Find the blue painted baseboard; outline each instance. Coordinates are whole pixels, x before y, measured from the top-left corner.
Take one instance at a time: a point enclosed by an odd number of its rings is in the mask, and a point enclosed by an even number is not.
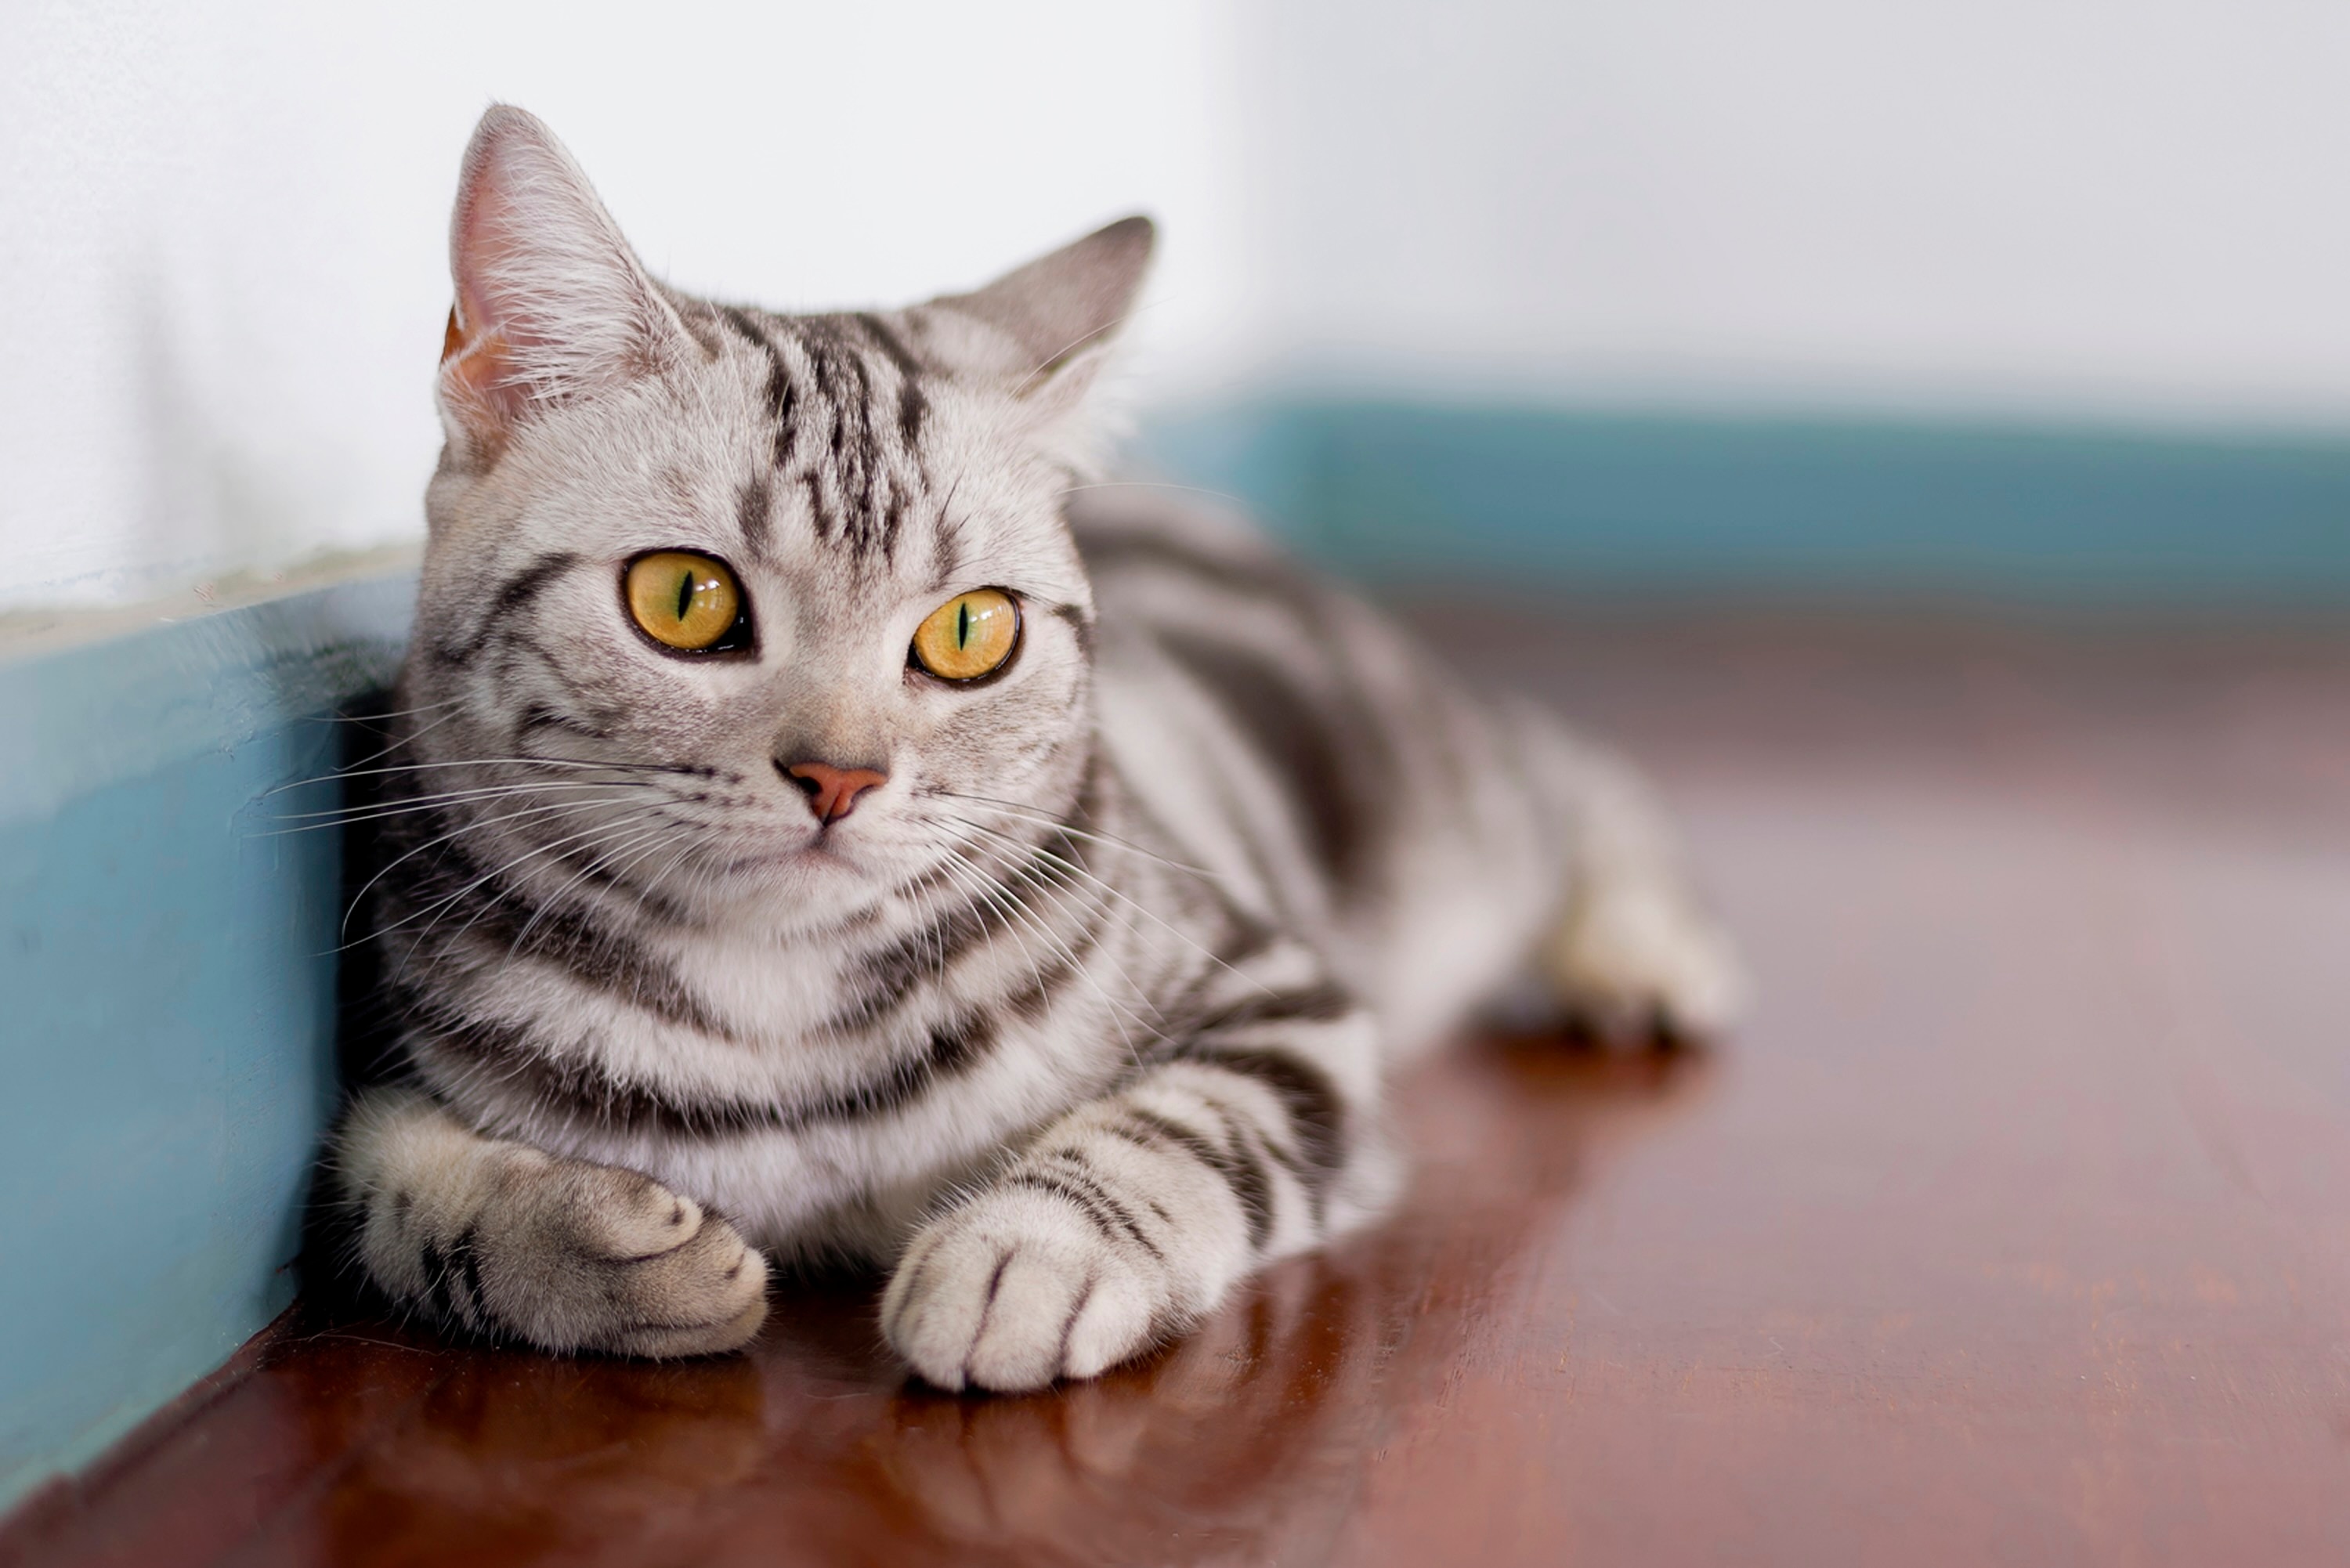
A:
[[[1304,549],[1375,581],[1609,594],[1660,592],[2207,608],[2350,606],[2350,439],[1627,413],[1518,407],[1463,407],[1293,398],[1164,413],[1145,425],[1139,451],[1170,476],[1238,495]]]
[[[335,831],[279,835],[277,786],[329,772],[338,760],[334,705],[386,680],[404,639],[414,576],[400,572],[0,663],[0,1507],[56,1471],[82,1463],[220,1362],[289,1303],[307,1171],[334,1099],[335,927],[340,911],[340,850]],[[300,792],[310,809],[332,800],[331,787]]]

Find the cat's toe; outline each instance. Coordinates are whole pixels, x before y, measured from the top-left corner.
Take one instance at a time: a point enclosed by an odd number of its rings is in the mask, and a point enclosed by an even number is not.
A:
[[[637,1172],[567,1163],[538,1188],[541,1244],[513,1247],[514,1269],[501,1271],[507,1317],[527,1339],[549,1348],[598,1350],[657,1358],[714,1354],[739,1348],[754,1337],[766,1314],[766,1260],[726,1220]]]
[[[1654,1028],[1685,1040],[1721,1035],[1738,1021],[1746,1007],[1750,986],[1728,935],[1683,892],[1661,883],[1637,882],[1614,886],[1584,901],[1562,928],[1548,954],[1550,975],[1565,1008],[1607,1037],[1628,1037]]]
[[[924,1380],[947,1390],[975,1388],[1008,1393],[1041,1388],[1064,1376],[1088,1377],[1139,1353],[1152,1342],[1157,1311],[1149,1287],[1125,1261],[1035,1194],[990,1194],[931,1226],[917,1239],[885,1293],[881,1321],[891,1345]]]
[[[766,1314],[766,1260],[723,1220],[705,1215],[694,1236],[680,1246],[649,1257],[615,1259],[607,1262],[605,1286],[612,1311],[596,1347],[632,1355],[664,1358],[715,1354],[739,1349],[754,1338]]]
[[[687,1245],[702,1231],[706,1217],[700,1204],[637,1172],[615,1168],[567,1163],[559,1214],[572,1246],[597,1259],[648,1259]]]

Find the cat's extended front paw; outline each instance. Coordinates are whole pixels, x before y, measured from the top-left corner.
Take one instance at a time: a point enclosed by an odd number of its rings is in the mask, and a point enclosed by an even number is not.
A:
[[[1726,934],[1678,884],[1661,877],[1625,877],[1594,888],[1572,909],[1547,953],[1550,976],[1567,1012],[1609,1038],[1627,1037],[1658,1028],[1676,1037],[1700,1039],[1723,1033],[1743,1013],[1749,989],[1744,971]]]
[[[1166,1282],[1118,1250],[1058,1197],[1030,1188],[987,1190],[920,1231],[894,1274],[882,1303],[881,1322],[890,1345],[923,1379],[941,1388],[1016,1392],[1042,1387],[1062,1377],[1089,1377],[1150,1347],[1176,1315]]]
[[[637,1172],[567,1160],[553,1160],[516,1174],[500,1222],[486,1227],[479,1241],[482,1282],[493,1315],[510,1330],[546,1349],[603,1351],[660,1359],[737,1350],[754,1337],[765,1316],[766,1262],[727,1221]]]

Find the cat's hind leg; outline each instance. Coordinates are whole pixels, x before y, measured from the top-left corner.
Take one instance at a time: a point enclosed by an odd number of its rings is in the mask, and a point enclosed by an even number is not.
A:
[[[392,1303],[452,1327],[556,1351],[594,1350],[651,1357],[694,1355],[737,1349],[754,1336],[765,1315],[766,1262],[725,1220],[637,1172],[563,1158],[473,1131],[424,1093],[411,1088],[375,1087],[359,1094],[338,1130],[326,1175],[349,1257]]]
[[[1695,890],[1669,820],[1650,784],[1620,757],[1543,724],[1535,746],[1545,790],[1565,826],[1567,890],[1559,917],[1541,947],[1542,966],[1555,1002],[1571,1019],[1607,1040],[1659,1034],[1685,1041],[1720,1036],[1739,1020],[1748,1002],[1751,988],[1732,942]]]

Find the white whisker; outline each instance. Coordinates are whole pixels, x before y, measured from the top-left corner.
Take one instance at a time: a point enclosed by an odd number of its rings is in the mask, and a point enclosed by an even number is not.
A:
[[[1018,838],[973,821],[962,825],[1011,845],[1020,846],[1040,859],[1054,864],[1071,876],[1084,879],[1128,906],[1228,972],[1253,986],[1269,996],[1274,993],[1263,983],[1237,969],[1192,937],[1094,873],[1039,846],[1025,846]]]
[[[471,832],[481,831],[506,822],[560,815],[573,810],[604,803],[594,800],[546,803],[500,815],[471,821],[413,847],[380,868],[353,895],[338,930],[338,939],[348,941],[350,920],[366,899],[366,895],[397,867],[426,851]]]
[[[1073,826],[1046,812],[994,797],[939,788],[926,792],[937,796],[982,805],[1004,812],[1020,819],[1076,837],[1143,857],[1169,867],[1213,880],[1222,880],[1223,873],[1179,861],[1139,846],[1128,839]]]
[[[634,780],[591,781],[564,780],[510,784],[404,798],[397,804],[348,806],[312,812],[283,814],[270,820],[296,823],[300,826],[274,829],[256,836],[271,836],[369,823],[409,815],[440,810],[455,804],[474,803],[563,791],[652,789],[661,787],[650,781]]]
[[[350,778],[377,776],[450,768],[513,765],[628,773],[652,773],[698,777],[706,776],[706,769],[686,765],[619,763],[600,763],[540,757],[513,756],[398,764],[373,768],[343,770],[287,782],[262,793],[261,799],[293,789]]]
[[[1041,935],[1053,953],[1093,989],[1121,1030],[1121,1042],[1130,1058],[1139,1061],[1126,1032],[1128,1012],[1108,995],[1066,940],[1055,936],[1040,919],[976,867],[964,864],[960,871],[951,868],[958,863],[951,861],[941,863],[950,867],[950,876],[982,877],[984,887],[978,891],[1013,918],[1025,917],[1030,928]],[[1097,942],[1096,949],[1110,965],[1126,989],[1140,998],[1145,994],[1121,965],[1104,950],[1106,944]],[[1164,1038],[1163,1031],[1149,1022],[1137,1020],[1155,1038]],[[1032,881],[1030,885],[1048,893],[1053,889]],[[1093,909],[1094,919],[1104,918],[1098,907]]]

